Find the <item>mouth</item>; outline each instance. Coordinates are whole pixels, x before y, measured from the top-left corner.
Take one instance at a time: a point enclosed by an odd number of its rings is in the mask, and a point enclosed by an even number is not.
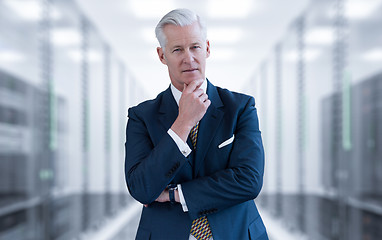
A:
[[[193,69],[188,69],[181,71],[187,73],[193,72],[199,70],[196,68],[191,68]]]

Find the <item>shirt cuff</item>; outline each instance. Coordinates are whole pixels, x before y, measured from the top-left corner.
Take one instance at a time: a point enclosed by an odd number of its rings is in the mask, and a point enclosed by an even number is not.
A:
[[[178,189],[179,199],[181,204],[184,212],[188,212],[188,209],[182,192],[181,184],[178,184],[177,187],[178,187],[177,191]]]
[[[178,147],[178,148],[182,154],[186,157],[191,153],[191,150],[189,146],[184,142],[183,141],[171,128],[167,132],[174,141]]]

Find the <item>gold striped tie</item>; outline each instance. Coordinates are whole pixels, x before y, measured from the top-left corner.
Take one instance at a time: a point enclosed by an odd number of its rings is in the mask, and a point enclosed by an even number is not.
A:
[[[212,237],[212,233],[206,216],[193,220],[190,233],[198,240],[207,240]],[[198,123],[191,129],[190,134],[190,136],[193,146],[194,149],[196,149],[196,142],[197,140],[199,123]]]
[[[198,133],[199,122],[191,129],[190,134],[190,136],[192,143],[194,149],[196,149],[196,144]]]

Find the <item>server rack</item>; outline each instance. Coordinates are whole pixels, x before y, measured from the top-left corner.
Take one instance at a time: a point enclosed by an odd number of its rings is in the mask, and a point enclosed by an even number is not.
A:
[[[330,239],[341,239],[338,233],[338,224],[341,223],[347,226],[346,231],[346,235],[351,239],[381,239],[382,235],[382,204],[381,200],[382,156],[380,149],[382,136],[381,132],[382,118],[381,98],[382,72],[362,81],[358,84],[353,86],[351,90],[352,95],[351,108],[352,124],[351,128],[353,132],[351,156],[348,160],[349,166],[347,174],[351,183],[352,187],[348,192],[346,206],[346,218],[341,217],[336,209],[336,194],[339,190],[335,179],[339,177],[340,168],[332,154],[333,148],[337,148],[337,151],[344,151],[341,144],[334,144],[327,135],[323,137],[323,159],[324,167],[322,173],[324,185],[334,189],[334,194],[326,200],[323,206],[322,218],[320,231]],[[324,99],[322,103],[323,107],[322,121],[328,132],[335,131],[330,119],[330,107],[334,98],[334,94]],[[331,227],[326,225],[331,222]],[[327,229],[332,229],[331,234]],[[335,207],[328,207],[330,205]]]
[[[54,157],[48,159],[43,155],[44,151],[42,147],[43,135],[41,131],[40,118],[38,109],[40,101],[46,94],[44,91],[26,83],[17,77],[0,70],[0,130],[1,134],[0,147],[0,238],[5,240],[8,239],[43,239],[45,235],[50,233],[50,221],[44,216],[43,212],[49,212],[52,208],[50,202],[55,171],[49,167],[52,165],[46,161],[51,161],[54,165],[58,164],[57,151]],[[62,109],[65,103],[62,99],[57,99],[58,112]],[[59,134],[66,134],[63,130]],[[67,169],[59,169],[64,171]]]

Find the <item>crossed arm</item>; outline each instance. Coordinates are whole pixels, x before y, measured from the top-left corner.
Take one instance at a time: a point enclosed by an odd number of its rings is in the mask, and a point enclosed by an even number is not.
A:
[[[264,157],[256,110],[254,106],[254,100],[250,99],[246,105],[243,112],[239,117],[235,134],[235,140],[227,168],[219,171],[209,176],[191,180],[182,184],[182,191],[186,200],[190,216],[197,219],[204,210],[213,209],[217,211],[254,198],[259,194],[261,188],[264,164]],[[171,175],[167,175],[168,169],[173,169],[177,164],[179,169],[187,162],[187,158],[183,156],[170,136],[166,135],[162,138],[158,145],[154,147],[150,139],[145,125],[133,111],[129,115],[130,130],[125,149],[130,153],[126,157],[126,179],[130,192],[134,198],[143,203],[148,204],[154,201],[162,202],[169,201],[168,193],[166,187],[171,181],[176,172]],[[192,126],[202,118],[210,103],[205,100],[199,98],[203,95],[196,91],[198,87],[190,85],[184,88],[179,105],[179,114],[171,129],[181,138],[185,141]],[[197,104],[204,104],[208,105],[204,110]],[[179,196],[175,190],[175,200],[179,202]],[[189,112],[191,108],[198,112]],[[203,202],[199,199],[203,195]],[[187,112],[182,111],[187,108]]]

